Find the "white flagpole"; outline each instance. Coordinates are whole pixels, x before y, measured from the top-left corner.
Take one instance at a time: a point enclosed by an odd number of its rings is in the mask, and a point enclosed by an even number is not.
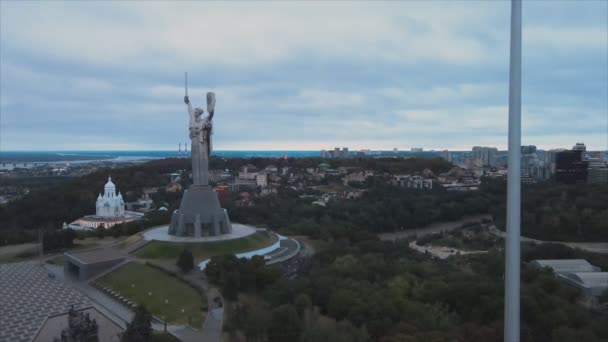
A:
[[[504,336],[504,342],[520,342],[520,226],[521,196],[521,70],[522,14],[522,0],[511,0],[510,66],[509,95],[508,169],[507,210],[505,270]]]

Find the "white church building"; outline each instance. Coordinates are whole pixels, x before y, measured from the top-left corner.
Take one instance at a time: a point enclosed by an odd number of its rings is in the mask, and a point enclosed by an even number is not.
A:
[[[115,185],[112,181],[110,176],[104,187],[104,193],[98,195],[96,202],[96,214],[82,217],[68,225],[64,223],[64,228],[71,228],[77,230],[90,230],[98,228],[102,224],[106,229],[118,224],[129,222],[142,218],[143,214],[125,210],[125,204],[121,194],[117,190]]]
[[[116,193],[116,187],[112,181],[110,176],[107,182],[104,187],[104,192],[103,197],[101,193],[100,193],[97,199],[96,206],[96,216],[101,217],[122,217],[126,214],[124,209],[125,205],[122,196],[120,192]]]

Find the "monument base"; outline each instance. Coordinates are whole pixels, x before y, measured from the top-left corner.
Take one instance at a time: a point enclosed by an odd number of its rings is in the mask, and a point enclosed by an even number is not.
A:
[[[200,238],[206,236],[216,236],[224,234],[230,234],[233,230],[226,209],[221,208],[217,193],[209,186],[200,186],[194,185],[184,192],[180,208],[173,213],[168,233],[175,236]]]

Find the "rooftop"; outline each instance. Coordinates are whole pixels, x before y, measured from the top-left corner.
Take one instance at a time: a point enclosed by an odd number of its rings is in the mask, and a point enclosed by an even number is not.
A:
[[[85,264],[94,263],[119,259],[122,259],[126,257],[123,253],[115,249],[111,248],[96,248],[94,249],[65,253],[66,256],[69,256]]]
[[[542,268],[547,267],[551,268],[554,272],[559,273],[574,272],[572,273],[589,272],[596,272],[600,270],[598,267],[594,266],[587,261],[583,259],[545,259],[543,260],[533,260],[532,264]]]
[[[603,288],[608,287],[608,272],[584,272],[580,273],[570,273],[566,275],[567,278],[581,284],[586,287],[591,288]]]

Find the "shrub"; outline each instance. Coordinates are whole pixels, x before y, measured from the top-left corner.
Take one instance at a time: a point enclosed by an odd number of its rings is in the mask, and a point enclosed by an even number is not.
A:
[[[176,265],[183,271],[181,272],[187,273],[193,269],[194,267],[194,260],[192,252],[188,250],[184,249],[179,256]]]

